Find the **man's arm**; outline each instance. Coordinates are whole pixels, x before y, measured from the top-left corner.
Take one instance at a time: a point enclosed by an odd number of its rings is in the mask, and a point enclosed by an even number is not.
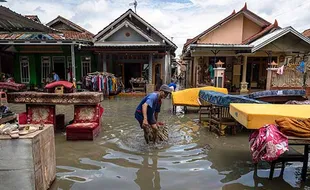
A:
[[[145,102],[142,106],[143,121],[143,124],[148,124],[147,117],[147,110],[148,104],[146,103]]]
[[[156,123],[158,120],[158,116],[159,112],[155,112],[155,117]]]

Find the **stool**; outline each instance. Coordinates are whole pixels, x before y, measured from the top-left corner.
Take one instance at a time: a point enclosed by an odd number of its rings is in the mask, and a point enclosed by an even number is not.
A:
[[[284,170],[285,166],[285,162],[303,162],[304,160],[304,155],[301,153],[300,153],[294,149],[290,147],[289,146],[289,150],[282,154],[278,159],[268,163],[271,165],[269,176],[269,180],[272,180],[276,163],[282,163],[281,171],[281,175],[283,175]],[[255,173],[257,173],[257,164],[255,164]]]
[[[62,94],[63,94],[64,90],[64,87],[62,86],[59,86],[55,87],[55,93]]]

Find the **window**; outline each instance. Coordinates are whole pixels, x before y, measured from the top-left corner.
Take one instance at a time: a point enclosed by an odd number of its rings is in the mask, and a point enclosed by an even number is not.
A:
[[[87,74],[91,72],[91,57],[81,57],[82,72],[81,70],[82,74],[82,77],[86,76]]]
[[[47,81],[46,80],[49,76],[49,75],[51,72],[51,62],[50,57],[41,57],[41,82]]]
[[[24,83],[29,83],[30,81],[30,77],[29,62],[29,57],[25,56],[21,57],[20,58],[20,66],[21,82]]]

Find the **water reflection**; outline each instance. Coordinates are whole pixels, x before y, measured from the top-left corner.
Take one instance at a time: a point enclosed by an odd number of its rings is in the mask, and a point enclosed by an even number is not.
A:
[[[152,190],[157,190],[161,189],[160,182],[160,175],[158,165],[158,151],[154,151],[153,154],[149,154],[149,153],[143,157],[143,161],[142,161],[140,169],[136,172],[137,177],[134,181],[139,186],[141,190],[145,189]]]
[[[226,189],[232,190],[247,189],[277,189],[281,190],[303,188],[300,183],[300,164],[295,164],[286,167],[283,176],[278,177],[281,171],[276,168],[273,181],[268,180],[269,167],[262,167],[258,171],[258,176],[254,175],[248,141],[248,134],[240,134],[233,136],[219,137],[197,123],[198,114],[191,114],[176,116],[171,114],[171,104],[169,99],[164,101],[159,119],[169,126],[169,141],[155,146],[146,144],[143,137],[143,133],[134,118],[133,113],[141,98],[120,98],[116,97],[112,100],[106,100],[102,103],[105,110],[103,117],[102,133],[93,141],[66,141],[64,133],[56,133],[56,146],[57,178],[51,189],[90,189],[95,190],[99,189],[154,190],[160,189],[171,190]],[[56,111],[66,113],[66,119],[70,120],[72,107],[58,107]],[[310,182],[306,182],[308,188]]]

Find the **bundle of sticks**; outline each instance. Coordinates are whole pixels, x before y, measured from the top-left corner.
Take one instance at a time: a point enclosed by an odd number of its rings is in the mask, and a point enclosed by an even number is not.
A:
[[[148,145],[150,141],[153,141],[155,143],[158,141],[156,140],[163,141],[167,141],[168,139],[168,130],[166,125],[162,125],[164,126],[157,126],[157,129],[152,128],[151,126],[145,127],[144,128],[144,137],[146,141],[146,142]]]

